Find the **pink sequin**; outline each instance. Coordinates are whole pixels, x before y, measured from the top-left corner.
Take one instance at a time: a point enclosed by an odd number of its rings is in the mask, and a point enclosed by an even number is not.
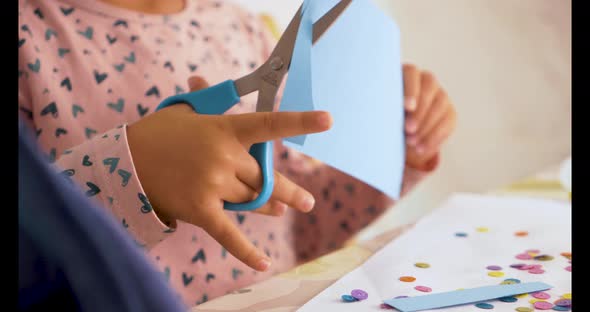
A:
[[[533,297],[539,299],[546,299],[550,298],[550,295],[548,293],[544,292],[536,292],[532,294]]]
[[[533,258],[528,254],[524,253],[525,254],[518,254],[516,257],[517,259],[522,260],[529,260]]]
[[[537,309],[542,310],[548,310],[553,308],[554,306],[552,303],[544,301],[538,301],[534,303],[534,307]]]
[[[422,292],[430,292],[433,290],[429,287],[425,286],[416,286],[415,289]]]
[[[520,267],[519,270],[528,270],[535,269],[535,267],[531,265],[524,265]]]

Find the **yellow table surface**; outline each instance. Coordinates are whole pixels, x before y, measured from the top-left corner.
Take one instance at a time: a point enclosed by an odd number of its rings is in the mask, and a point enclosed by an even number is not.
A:
[[[285,273],[276,276],[268,280],[234,292],[205,303],[193,308],[193,312],[202,311],[253,311],[278,312],[295,311],[304,304],[344,275],[360,265],[379,249],[412,226],[409,225],[390,230],[375,238],[370,241],[352,244],[339,250],[297,267]],[[555,166],[534,176],[489,193],[494,195],[525,196],[539,197],[560,200],[569,200],[569,193],[563,189],[559,181],[559,167]]]

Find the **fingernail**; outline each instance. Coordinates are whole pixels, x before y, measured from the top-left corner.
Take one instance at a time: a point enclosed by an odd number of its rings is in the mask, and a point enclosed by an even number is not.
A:
[[[304,197],[303,205],[302,205],[305,212],[308,212],[312,210],[315,204],[315,199],[312,197],[306,197],[305,199]]]
[[[415,146],[418,142],[418,141],[417,137],[408,137],[406,141],[409,146]]]
[[[417,125],[415,121],[413,120],[408,120],[406,123],[406,131],[410,133],[414,133],[417,129]]]
[[[323,128],[330,128],[332,123],[332,119],[330,114],[326,112],[322,112],[324,113],[318,114],[317,119],[318,125],[319,125]]]
[[[404,106],[405,104],[406,109],[412,111],[416,109],[416,101],[414,97],[406,97]]]
[[[265,271],[270,267],[271,263],[270,259],[264,258],[263,258],[258,261],[257,268],[260,271]]]

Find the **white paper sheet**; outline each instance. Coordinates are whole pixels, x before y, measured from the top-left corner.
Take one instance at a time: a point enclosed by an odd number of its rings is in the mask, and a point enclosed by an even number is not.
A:
[[[418,296],[428,294],[414,290],[415,286],[421,285],[431,287],[433,293],[490,285],[497,285],[507,278],[516,278],[523,282],[544,282],[555,287],[546,292],[552,296],[548,301],[553,302],[566,293],[571,293],[571,272],[565,271],[569,260],[559,254],[571,251],[571,203],[537,199],[459,194],[453,196],[443,205],[417,223],[416,227],[384,247],[361,266],[349,273],[303,306],[299,311],[384,311],[379,306],[385,300],[400,296]],[[515,311],[516,307],[533,307],[529,300],[533,298],[528,296],[513,303],[490,301],[494,306],[494,311]],[[553,256],[552,261],[518,260],[515,256],[529,249],[539,249],[541,253]],[[340,297],[356,288],[364,289],[370,295],[367,300],[345,304]],[[508,267],[515,263],[542,264],[546,273],[534,274]],[[503,277],[489,277],[486,267],[490,265],[502,266]],[[435,311],[476,311],[481,310],[472,305],[441,309]],[[410,283],[398,281],[400,276],[413,276],[417,280]],[[418,262],[430,263],[430,268],[423,269],[413,266]],[[529,235],[522,237],[514,235],[518,231],[527,231]],[[488,232],[477,232],[478,227],[488,227]],[[456,237],[457,232],[466,232],[468,237]]]

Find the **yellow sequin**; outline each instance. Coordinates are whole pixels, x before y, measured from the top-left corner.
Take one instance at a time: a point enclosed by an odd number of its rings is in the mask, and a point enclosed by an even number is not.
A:
[[[534,304],[536,302],[543,301],[547,301],[542,299],[532,298],[534,299],[530,299],[529,302],[529,303]]]
[[[494,271],[492,272],[488,272],[488,275],[492,277],[502,277],[504,276],[504,272],[498,271]]]

